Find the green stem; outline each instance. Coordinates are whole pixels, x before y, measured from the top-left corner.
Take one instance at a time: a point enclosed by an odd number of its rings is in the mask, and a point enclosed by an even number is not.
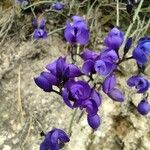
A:
[[[62,30],[66,28],[64,27],[60,28],[59,28],[48,33],[48,35],[50,35],[54,33]]]
[[[133,26],[136,20],[141,9],[142,5],[144,1],[145,0],[141,0],[136,11],[135,12],[133,19],[133,21],[128,28],[128,29],[125,35],[125,42],[127,38],[130,33]]]
[[[80,123],[79,122],[84,114],[84,111],[82,111],[79,117],[76,122],[76,123]]]
[[[72,134],[72,128],[75,117],[77,113],[77,107],[73,113],[70,123],[69,127],[69,131],[68,132],[70,137]]]
[[[54,1],[39,1],[41,2],[34,3],[26,7],[21,8],[25,10],[35,6],[41,4],[48,3],[52,3]]]
[[[117,16],[116,22],[116,26],[119,26],[119,0],[117,0],[116,10]]]

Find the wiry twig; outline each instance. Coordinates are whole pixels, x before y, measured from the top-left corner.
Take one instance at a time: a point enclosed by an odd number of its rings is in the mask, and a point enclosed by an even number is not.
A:
[[[21,84],[21,66],[20,64],[18,71],[18,110],[20,114],[20,121],[22,124],[23,120],[23,111],[22,106],[21,93],[21,86],[20,88]]]

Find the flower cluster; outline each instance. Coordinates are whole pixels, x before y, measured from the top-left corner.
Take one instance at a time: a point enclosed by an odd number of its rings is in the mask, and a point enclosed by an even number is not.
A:
[[[60,57],[51,63],[46,65],[45,69],[39,76],[34,78],[35,83],[42,89],[46,92],[54,92],[58,94],[62,97],[63,101],[69,108],[74,109],[78,108],[83,111],[85,110],[87,114],[87,121],[90,127],[95,130],[99,127],[101,123],[101,119],[98,112],[100,105],[101,107],[102,99],[100,92],[97,88],[98,84],[101,90],[113,100],[117,102],[123,102],[125,98],[123,93],[117,86],[117,74],[116,74],[119,64],[129,59],[135,59],[138,65],[143,66],[147,63],[150,52],[150,38],[146,37],[139,40],[138,44],[134,50],[131,57],[127,58],[126,55],[131,47],[133,39],[131,37],[124,41],[124,33],[116,27],[110,30],[107,36],[105,37],[104,42],[105,47],[99,52],[94,52],[93,50],[87,49],[84,50],[80,53],[74,53],[74,55],[79,55],[83,59],[83,63],[81,68],[74,64],[67,63],[66,57]],[[64,33],[64,36],[67,42],[71,44],[75,48],[80,45],[86,45],[89,41],[89,31],[88,26],[86,22],[82,17],[78,16],[73,16],[71,23],[67,21],[66,26]],[[45,137],[45,139],[41,145],[41,150],[49,150],[47,149],[55,150],[60,149],[60,144],[70,141],[68,137],[62,130],[58,129],[54,129],[48,133]],[[139,72],[138,74],[133,76],[129,78],[127,82],[128,86],[137,88],[137,93],[146,94],[149,88],[150,84],[148,80]],[[34,38],[37,39],[42,38],[47,36],[46,32],[44,28],[45,20],[41,19],[39,22],[35,21],[33,25],[37,28],[34,33]],[[150,105],[148,101],[146,96],[142,101],[140,101],[137,107],[138,112],[143,115],[147,115],[150,111]],[[125,42],[123,58],[119,54],[119,50],[123,42]],[[96,74],[102,78],[100,82],[95,79],[94,74]],[[88,80],[83,80],[82,76],[86,76]],[[54,86],[57,87],[58,90],[55,90]]]
[[[88,83],[84,81],[78,80],[80,81],[71,81],[67,82],[65,86],[64,85],[64,90],[62,91],[62,95],[65,103],[71,108],[75,108],[86,109],[86,110],[88,114],[87,119],[89,124],[93,129],[97,129],[99,127],[100,123],[100,118],[97,113],[98,111],[98,107],[100,106],[101,102],[101,97],[99,93],[93,88],[94,89],[91,89]]]

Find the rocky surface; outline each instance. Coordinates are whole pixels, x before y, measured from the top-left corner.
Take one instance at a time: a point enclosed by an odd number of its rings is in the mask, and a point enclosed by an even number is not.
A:
[[[21,150],[19,149],[37,150],[42,140],[40,133],[42,130],[46,132],[55,127],[61,128],[68,132],[69,125],[73,111],[64,105],[60,97],[52,93],[45,93],[34,84],[33,77],[40,73],[44,68],[45,65],[56,58],[60,55],[66,55],[66,44],[56,36],[53,36],[44,41],[34,42],[23,42],[19,44],[8,42],[1,48],[0,66],[0,116],[1,120],[0,125],[0,149],[5,150]],[[103,93],[103,101],[99,111],[102,118],[102,123],[99,129],[95,132],[92,131],[88,125],[86,119],[86,115],[83,116],[78,124],[75,121],[72,129],[73,131],[71,140],[64,149],[71,150],[107,150],[111,149],[116,150],[150,150],[150,116],[144,117],[138,114],[135,107],[142,96],[137,94],[126,86],[127,77],[120,77],[118,80],[118,85],[124,92],[126,96],[126,101],[122,104],[114,102],[105,95]],[[76,119],[80,114],[79,110]]]

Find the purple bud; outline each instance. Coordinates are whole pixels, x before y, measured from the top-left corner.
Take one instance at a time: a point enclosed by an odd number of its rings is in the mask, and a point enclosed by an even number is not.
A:
[[[103,90],[103,92],[107,94],[111,91],[113,90],[116,85],[116,79],[115,75],[111,75],[107,77],[104,81],[102,86]]]
[[[117,28],[115,26],[108,34],[105,39],[104,42],[107,47],[111,49],[118,50],[122,44],[124,39],[124,33]]]
[[[59,11],[64,9],[64,4],[60,2],[56,2],[52,4],[52,9]]]
[[[109,92],[108,95],[109,97],[115,101],[119,102],[123,102],[124,101],[124,97],[123,93],[119,90],[115,88]]]
[[[94,61],[90,60],[86,60],[88,61],[85,61],[82,67],[82,71],[85,75],[89,75],[89,73],[93,74],[96,73],[95,68],[94,70],[94,65],[95,65]]]
[[[37,86],[38,86],[46,92],[50,92],[52,89],[52,84],[47,80],[49,79],[45,78],[45,76],[41,75],[35,78],[34,79],[35,82]]]
[[[89,115],[87,117],[88,125],[89,123],[90,127],[94,129],[95,130],[100,126],[101,122],[101,119],[100,118],[97,114],[93,116]]]
[[[127,39],[124,49],[124,56],[127,54],[132,44],[132,37],[131,37]]]
[[[39,22],[39,27],[40,29],[44,29],[46,21],[45,19],[41,19]]]
[[[144,100],[140,101],[140,102],[137,107],[138,112],[142,115],[147,115],[150,111],[150,105],[147,100]]]

